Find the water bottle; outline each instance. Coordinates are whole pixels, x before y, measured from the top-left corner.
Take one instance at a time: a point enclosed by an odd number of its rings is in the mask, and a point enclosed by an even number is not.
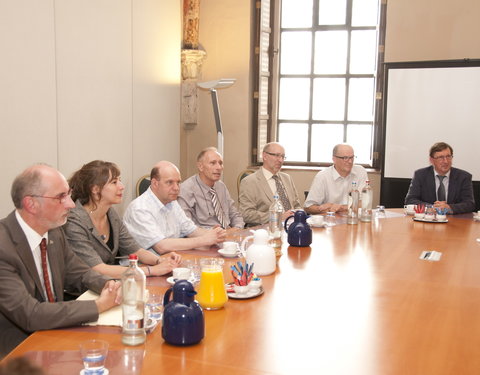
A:
[[[122,284],[122,293],[123,297],[122,308],[123,319],[122,340],[123,344],[132,346],[144,343],[146,339],[146,334],[144,322],[145,308],[145,295],[146,277],[143,271],[137,266],[138,256],[132,253],[129,257],[129,267],[123,274],[121,278]]]
[[[274,201],[269,209],[269,233],[272,240],[271,242],[272,246],[276,249],[281,248],[282,244],[282,216],[284,211],[278,195],[274,195]]]
[[[363,222],[371,222],[372,218],[372,202],[373,194],[372,189],[370,185],[370,181],[366,179],[366,183],[361,193],[361,200],[362,202],[361,207],[362,207],[360,220]]]
[[[357,188],[357,184],[356,182],[352,182],[352,187],[348,195],[348,205],[347,224],[358,224],[358,216],[359,196],[359,192]]]

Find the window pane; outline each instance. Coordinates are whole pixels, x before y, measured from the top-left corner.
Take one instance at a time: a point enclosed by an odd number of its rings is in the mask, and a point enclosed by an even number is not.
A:
[[[283,32],[281,40],[281,74],[310,74],[311,70],[311,32]]]
[[[344,125],[340,124],[314,124],[312,127],[311,156],[311,162],[332,162],[332,150],[335,145],[343,142]]]
[[[351,48],[350,73],[357,74],[374,74],[376,63],[376,30],[358,30],[356,31],[352,31],[351,38]]]
[[[347,31],[323,31],[315,33],[315,52],[314,70],[315,74],[333,74],[337,73],[346,74],[347,41]]]
[[[297,123],[281,123],[279,126],[279,143],[283,145],[286,151],[286,156],[288,161],[301,162],[307,162],[307,149],[306,145],[308,144],[308,124],[304,123],[301,124]]]
[[[374,87],[374,78],[350,78],[349,94],[348,117],[348,121],[373,121]]]
[[[373,125],[368,125],[359,124],[357,125],[347,125],[347,142],[354,148],[354,152],[357,157],[354,163],[361,164],[372,164],[371,155],[372,135]]]
[[[314,80],[313,105],[313,111],[312,115],[315,120],[344,120],[345,98],[345,78],[319,78]]]
[[[378,17],[378,9],[379,7],[378,0],[353,0],[352,11],[352,26],[376,26]]]
[[[313,5],[312,0],[282,0],[282,12],[281,27],[284,28],[307,27],[312,27],[312,19]]]
[[[319,0],[319,25],[344,25],[346,22],[346,0]]]
[[[308,78],[280,78],[279,103],[279,119],[285,119],[304,120],[308,119],[309,113],[310,82]]]

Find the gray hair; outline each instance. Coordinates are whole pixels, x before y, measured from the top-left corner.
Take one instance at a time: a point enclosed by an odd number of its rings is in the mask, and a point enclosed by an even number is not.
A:
[[[43,178],[41,170],[37,167],[41,165],[47,166],[45,164],[39,164],[28,168],[15,178],[12,184],[11,191],[11,197],[15,207],[19,209],[23,208],[23,204],[22,202],[24,197],[34,195],[40,195],[44,192],[45,188],[43,185]]]

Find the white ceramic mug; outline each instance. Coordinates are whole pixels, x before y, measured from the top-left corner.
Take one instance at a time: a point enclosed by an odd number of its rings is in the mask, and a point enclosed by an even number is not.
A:
[[[319,226],[324,224],[324,216],[320,215],[313,215],[309,217],[310,224],[311,223],[313,225]]]
[[[178,267],[180,268],[174,268],[172,272],[173,272],[173,279],[176,280],[187,280],[190,278],[191,274],[191,270],[188,268],[182,267]]]
[[[237,252],[238,250],[238,244],[235,242],[231,241],[227,241],[223,243],[223,251],[226,253],[232,254]]]

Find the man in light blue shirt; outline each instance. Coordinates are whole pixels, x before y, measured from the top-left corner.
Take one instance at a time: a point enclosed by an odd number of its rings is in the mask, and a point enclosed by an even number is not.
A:
[[[151,249],[160,254],[172,251],[186,250],[218,244],[224,241],[226,234],[225,230],[218,227],[210,229],[199,228],[187,217],[177,201],[181,179],[179,170],[175,165],[167,161],[161,161],[154,166],[151,172],[151,186],[147,191],[130,203],[124,216],[124,221],[130,233],[141,246],[146,249]]]

